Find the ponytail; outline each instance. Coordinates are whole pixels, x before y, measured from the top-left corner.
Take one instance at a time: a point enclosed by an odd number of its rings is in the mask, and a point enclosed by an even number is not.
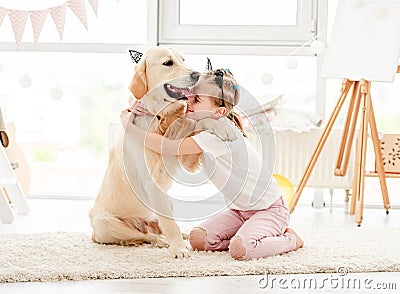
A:
[[[232,110],[228,113],[227,118],[232,121],[241,132],[243,136],[247,138],[247,134],[245,132],[243,127],[243,123],[242,119],[239,114],[238,114]]]

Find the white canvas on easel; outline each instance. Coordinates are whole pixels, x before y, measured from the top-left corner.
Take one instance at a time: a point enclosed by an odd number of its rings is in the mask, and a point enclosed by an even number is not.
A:
[[[321,72],[321,77],[332,78],[346,78],[356,81],[363,79],[370,81],[393,82],[396,71],[399,56],[400,40],[400,1],[386,0],[375,1],[371,0],[340,0],[337,7],[336,15]]]

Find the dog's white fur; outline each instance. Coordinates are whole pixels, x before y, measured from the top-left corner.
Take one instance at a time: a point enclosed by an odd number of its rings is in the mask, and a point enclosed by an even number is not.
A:
[[[163,158],[158,154],[144,147],[142,141],[131,138],[128,131],[125,136],[121,135],[117,140],[110,152],[108,167],[94,205],[89,214],[93,229],[92,240],[99,243],[128,245],[145,243],[150,243],[160,247],[168,247],[174,257],[187,257],[188,253],[179,228],[172,216],[172,208],[168,202],[167,193],[172,181],[165,167],[176,169],[179,163],[176,157]],[[137,99],[144,97],[140,102],[149,110],[160,115],[159,121],[150,116],[136,116],[134,122],[138,126],[173,139],[182,138],[190,134],[195,128],[195,122],[184,117],[186,107],[185,103],[171,98],[163,91],[163,87],[157,87],[167,81],[180,77],[191,77],[192,71],[184,63],[183,57],[174,50],[161,47],[155,47],[148,50],[135,68],[134,74],[130,88],[132,92]],[[235,135],[228,125],[224,126],[212,119],[201,120],[201,129],[209,129],[220,134],[229,140],[234,139]],[[192,171],[198,169],[200,154],[180,156],[180,161],[187,170]]]

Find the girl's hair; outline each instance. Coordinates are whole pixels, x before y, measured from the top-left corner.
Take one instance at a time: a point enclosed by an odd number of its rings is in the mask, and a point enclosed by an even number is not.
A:
[[[247,135],[244,130],[243,126],[243,122],[241,116],[233,110],[233,106],[231,103],[224,101],[223,105],[222,103],[222,99],[216,97],[212,97],[213,100],[215,105],[219,107],[223,106],[224,107],[226,108],[226,112],[225,116],[235,124],[236,126],[241,132],[244,137],[247,137]]]
[[[240,96],[239,87],[230,70],[223,69],[219,69],[214,71],[212,70],[205,73],[207,75],[215,75],[217,71],[223,71],[222,81],[222,85],[224,94],[229,99],[224,99],[216,97],[212,97],[215,105],[219,107],[226,107],[226,112],[225,116],[234,123],[239,130],[240,130],[244,137],[248,137],[244,130],[243,126],[243,122],[241,116],[233,110],[234,105],[229,101],[234,101],[238,102]]]

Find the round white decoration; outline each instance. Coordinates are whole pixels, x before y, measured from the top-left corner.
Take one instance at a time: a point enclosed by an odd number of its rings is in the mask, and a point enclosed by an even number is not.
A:
[[[26,74],[22,76],[21,76],[19,80],[20,85],[25,88],[30,87],[32,83],[32,81],[30,77]]]
[[[55,87],[51,90],[51,97],[55,100],[60,100],[63,96],[63,91],[59,88],[57,86]]]
[[[273,75],[269,72],[264,72],[262,75],[262,80],[264,84],[271,84],[273,80]]]
[[[298,64],[298,63],[297,59],[291,56],[289,57],[288,58],[286,62],[286,66],[288,69],[292,69],[291,70],[296,68]]]

